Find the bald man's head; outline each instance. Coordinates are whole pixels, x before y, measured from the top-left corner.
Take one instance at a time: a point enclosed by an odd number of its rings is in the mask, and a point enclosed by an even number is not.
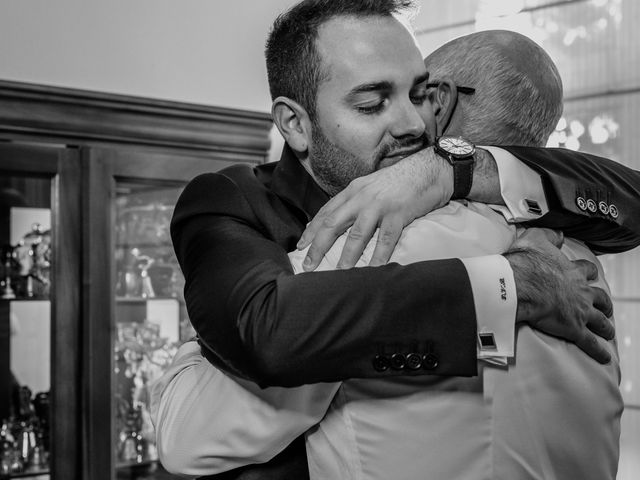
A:
[[[449,134],[461,134],[477,143],[494,144],[545,145],[549,136],[554,129],[562,113],[562,83],[558,72],[552,60],[543,49],[527,37],[511,31],[494,30],[473,33],[453,40],[439,48],[424,60],[433,81],[448,78],[456,84],[476,88],[476,93],[472,95],[459,95],[458,106],[451,123]]]

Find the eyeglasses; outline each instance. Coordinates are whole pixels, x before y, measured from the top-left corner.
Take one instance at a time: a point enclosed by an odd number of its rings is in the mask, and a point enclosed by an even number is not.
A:
[[[474,94],[476,90],[474,89],[476,88],[460,86],[456,86],[456,88],[459,93],[466,94]],[[439,86],[439,82],[435,83],[427,83],[426,86],[428,88],[433,88]]]
[[[448,117],[447,123],[443,126],[442,130],[442,134],[444,135],[453,117],[453,113],[454,113],[457,106],[458,100],[457,94],[455,97],[454,104],[452,107],[451,113]],[[460,86],[456,86],[457,92],[463,94],[468,94],[470,95],[475,93],[475,88],[469,87]],[[438,82],[433,82],[431,83],[427,83],[426,86],[428,88],[438,87],[440,83]]]

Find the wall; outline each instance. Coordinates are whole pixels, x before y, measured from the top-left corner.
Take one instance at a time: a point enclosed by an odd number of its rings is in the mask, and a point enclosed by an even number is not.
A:
[[[221,106],[263,111],[268,111],[270,107],[263,56],[263,45],[271,22],[277,13],[291,5],[293,0],[235,0],[227,2],[215,0],[191,0],[184,2],[165,0],[108,1],[88,0],[7,0],[0,3],[0,78],[5,79]]]
[[[518,31],[537,41],[550,55],[557,65],[564,83],[564,109],[563,118],[550,138],[549,145],[585,151],[618,161],[638,170],[640,163],[637,153],[640,143],[637,124],[640,119],[640,62],[637,20],[640,15],[640,3],[633,0],[457,0],[439,8],[438,14],[430,17],[426,11],[417,37],[422,50],[426,53],[451,38],[480,30],[501,28]],[[626,254],[600,256],[612,293],[622,377],[621,386],[625,409],[622,419],[621,452],[617,480],[637,480],[640,469],[640,336],[640,247]],[[425,0],[424,5],[433,4]]]
[[[191,0],[184,2],[173,0],[137,0],[133,2],[121,0],[2,0],[0,4],[0,79],[76,88],[210,105],[262,111],[269,111],[270,103],[263,57],[264,42],[271,23],[277,14],[294,4],[297,0]],[[440,16],[432,14],[427,1],[415,24],[417,29],[431,26]],[[271,160],[277,159],[282,145],[282,138],[275,130],[272,134]]]

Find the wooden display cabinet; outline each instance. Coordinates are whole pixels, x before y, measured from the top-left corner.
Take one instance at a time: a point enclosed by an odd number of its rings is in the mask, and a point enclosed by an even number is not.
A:
[[[51,213],[49,230],[29,236],[31,244],[41,242],[46,232],[50,257],[48,289],[36,290],[32,297],[0,299],[0,420],[16,412],[12,403],[12,367],[30,363],[50,382],[49,396],[48,461],[45,470],[28,472],[12,472],[11,477],[42,475],[36,478],[105,480],[110,479],[173,478],[158,464],[148,412],[148,382],[162,373],[179,343],[193,336],[182,295],[183,280],[169,238],[169,223],[176,200],[185,184],[197,174],[215,171],[240,161],[252,164],[266,161],[271,121],[266,114],[0,81],[0,187],[19,193],[21,203],[8,206],[26,208],[28,213]],[[38,317],[41,346],[31,348],[11,338],[11,317]],[[3,214],[0,202],[0,245],[12,245],[11,218]],[[26,270],[13,261],[13,286],[23,295]],[[9,292],[11,286],[3,278],[0,292]]]

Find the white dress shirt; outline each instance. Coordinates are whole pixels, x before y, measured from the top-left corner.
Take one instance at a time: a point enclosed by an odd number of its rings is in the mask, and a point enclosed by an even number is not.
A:
[[[520,325],[517,330],[516,356],[504,367],[480,361],[480,375],[476,377],[394,377],[382,379],[351,379],[342,383],[325,418],[307,434],[307,449],[311,479],[372,480],[396,479],[515,480],[529,479],[552,480],[615,480],[618,462],[620,421],[623,405],[619,389],[620,371],[615,343],[608,343],[614,360],[607,366],[600,365],[575,346]],[[393,258],[400,263],[408,263],[450,255],[458,257],[483,255],[504,251],[515,237],[516,229],[486,205],[452,203],[418,220],[402,236]],[[608,292],[602,269],[594,255],[579,242],[567,239],[562,250],[570,259],[585,258],[597,264],[600,275],[597,285]],[[363,256],[370,258],[374,251],[371,245]],[[338,262],[330,256],[328,262]]]

